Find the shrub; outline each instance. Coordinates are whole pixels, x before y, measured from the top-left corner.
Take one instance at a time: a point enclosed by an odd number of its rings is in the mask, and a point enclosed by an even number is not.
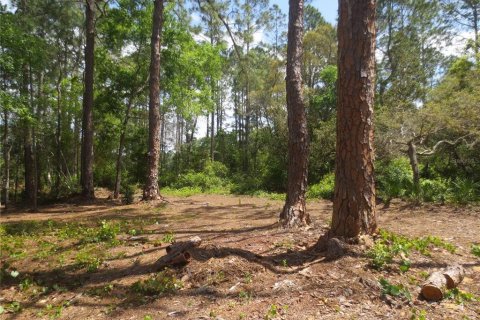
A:
[[[439,202],[444,203],[448,196],[449,184],[448,180],[440,179],[431,180],[429,179],[421,180],[421,197],[423,201],[430,202]]]
[[[81,239],[81,243],[89,243],[110,242],[115,242],[117,234],[120,232],[120,226],[116,224],[109,223],[103,220],[98,228],[88,228],[85,232],[83,239]]]
[[[330,173],[323,177],[323,179],[317,184],[310,186],[309,187],[307,191],[307,197],[310,198],[316,198],[329,199],[329,200],[333,199],[334,191],[334,187],[335,177],[333,173]]]
[[[386,164],[380,164],[377,171],[378,172],[377,176],[378,194],[384,199],[387,204],[394,198],[401,198],[409,194],[412,189],[413,183],[413,173],[408,159],[404,157],[394,159]]]
[[[123,203],[127,204],[128,205],[133,203],[134,201],[134,199],[135,191],[137,187],[136,185],[128,184],[124,187],[123,194]]]
[[[179,176],[175,182],[173,182],[172,187],[179,189],[184,188],[200,188],[204,192],[210,189],[215,188],[221,187],[226,188],[229,186],[229,182],[226,178],[228,174],[228,169],[222,163],[218,162],[207,162],[202,172],[197,172],[191,171],[186,173]]]
[[[480,188],[478,183],[476,183],[468,179],[458,178],[452,182],[450,193],[449,201],[460,204],[466,204],[470,202],[475,202],[479,200],[479,196],[478,192]]]
[[[480,245],[475,245],[473,244],[471,248],[471,253],[476,256],[479,257],[480,257]]]

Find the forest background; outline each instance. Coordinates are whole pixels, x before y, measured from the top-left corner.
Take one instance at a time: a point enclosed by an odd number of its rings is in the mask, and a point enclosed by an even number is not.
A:
[[[287,118],[285,90],[286,38],[287,17],[280,6],[265,0],[233,1],[177,1],[166,4],[161,53],[160,93],[161,139],[160,182],[163,194],[228,193],[266,195],[284,199],[287,175]],[[379,199],[387,204],[395,197],[415,202],[470,203],[480,200],[480,122],[478,14],[480,2],[467,0],[409,1],[381,0],[377,8],[377,77],[375,110],[376,176]],[[80,192],[82,103],[84,86],[85,21],[83,3],[67,0],[57,1],[35,0],[31,1],[13,1],[0,9],[0,74],[2,202],[21,202],[32,205],[54,201]],[[114,190],[114,198],[123,193],[126,202],[132,201],[132,194],[145,183],[147,165],[148,123],[148,79],[153,3],[141,0],[98,1],[95,22],[94,120],[94,186]],[[330,17],[327,21],[319,10],[321,2],[315,1],[305,7],[303,72],[310,144],[308,178],[309,182],[308,197],[332,199],[334,181],[337,59],[336,26]]]

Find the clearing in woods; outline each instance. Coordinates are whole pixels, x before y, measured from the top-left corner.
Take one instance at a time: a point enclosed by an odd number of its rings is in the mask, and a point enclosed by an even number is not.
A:
[[[199,195],[186,198],[168,197],[169,203],[153,205],[144,203],[124,205],[108,200],[98,200],[92,204],[67,203],[41,207],[41,213],[30,213],[19,210],[2,213],[0,319],[257,319],[478,319],[480,312],[480,259],[473,254],[472,246],[480,241],[480,209],[476,207],[458,208],[443,206],[412,207],[404,203],[394,203],[387,209],[379,208],[379,225],[383,230],[374,247],[328,261],[311,248],[327,228],[331,218],[332,204],[326,201],[309,201],[308,208],[314,222],[313,227],[306,230],[281,230],[276,221],[284,201],[250,197]],[[468,272],[463,282],[440,303],[428,303],[419,297],[420,285],[429,273],[453,263],[461,263]],[[200,236],[204,242],[192,252],[192,260],[186,267],[157,272],[155,263],[170,242],[186,240],[193,236]],[[373,245],[367,242],[362,248]]]

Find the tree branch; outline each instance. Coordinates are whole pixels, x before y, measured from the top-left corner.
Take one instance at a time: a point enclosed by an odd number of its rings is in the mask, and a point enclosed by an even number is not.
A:
[[[452,146],[454,146],[462,142],[466,142],[464,143],[470,148],[477,144],[479,140],[476,140],[473,142],[469,144],[466,139],[467,137],[473,135],[471,134],[467,134],[467,135],[460,137],[457,139],[453,141],[445,140],[441,140],[436,143],[433,148],[429,150],[425,150],[416,154],[421,155],[431,155],[435,154],[438,149],[441,145],[446,144]]]

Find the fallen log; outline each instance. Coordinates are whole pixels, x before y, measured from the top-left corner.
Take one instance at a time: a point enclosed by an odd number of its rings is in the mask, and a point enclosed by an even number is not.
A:
[[[157,260],[156,264],[161,268],[168,266],[181,266],[187,264],[191,259],[191,255],[190,251],[201,244],[201,238],[197,236],[192,238],[187,241],[179,242],[174,243],[167,247],[166,248],[166,255]]]
[[[465,275],[465,271],[463,267],[459,265],[455,265],[441,271],[437,271],[432,273],[423,285],[421,291],[422,296],[429,301],[438,301],[444,298],[445,293],[447,289],[456,288],[462,281]]]

